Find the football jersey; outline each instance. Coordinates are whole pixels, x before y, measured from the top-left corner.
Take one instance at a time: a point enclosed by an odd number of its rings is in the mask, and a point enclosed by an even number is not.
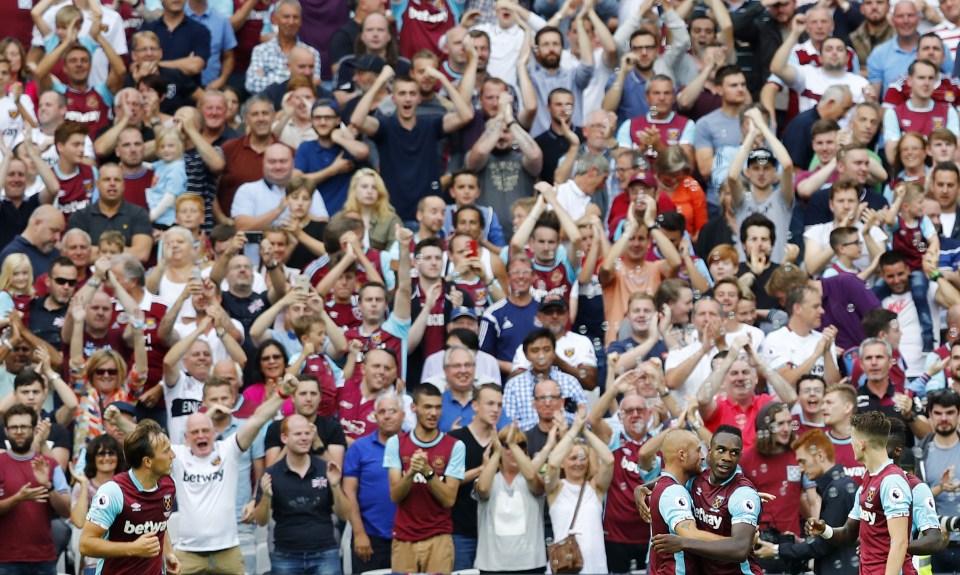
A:
[[[694,507],[694,514],[698,529],[727,537],[731,536],[733,524],[746,523],[758,528],[761,511],[761,502],[758,494],[752,483],[741,473],[736,473],[724,483],[715,485],[709,481],[710,470],[708,469],[694,479],[692,486],[692,496]],[[752,550],[747,560],[739,564],[714,562],[709,564],[710,575],[740,575],[746,573],[757,575],[763,575],[763,571],[759,565]],[[708,560],[699,558],[704,570]],[[703,570],[695,572],[707,572]]]
[[[889,519],[903,517],[911,518],[912,492],[903,471],[890,460],[876,475],[866,472],[862,484],[857,491],[854,506],[849,514],[849,518],[860,521],[860,541],[861,575],[882,575],[885,571],[886,562],[889,554],[891,542],[887,523]],[[902,570],[902,575],[916,575],[910,555],[906,553]]]
[[[656,484],[650,497],[651,524],[650,525],[648,539],[661,534],[676,534],[675,527],[681,522],[694,519],[692,510],[693,504],[690,494],[669,472],[663,472]],[[681,551],[671,555],[661,554],[651,548],[648,563],[648,573],[655,575],[682,575],[698,572],[688,568],[685,554]]]

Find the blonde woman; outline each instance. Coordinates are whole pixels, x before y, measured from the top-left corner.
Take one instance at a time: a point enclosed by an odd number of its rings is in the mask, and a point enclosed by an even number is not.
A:
[[[603,507],[602,503],[613,477],[614,457],[608,446],[591,431],[584,427],[587,416],[584,405],[577,414],[570,428],[549,456],[545,478],[547,497],[555,542],[561,541],[571,533],[575,535],[584,563],[581,573],[607,573],[607,565],[602,522]],[[571,523],[582,491],[582,499],[571,529]],[[578,439],[581,432],[586,440]]]
[[[369,168],[360,168],[353,176],[350,183],[347,200],[344,205],[343,212],[354,212],[359,213],[364,223],[365,235],[362,243],[368,247],[382,251],[388,249],[395,240],[394,233],[397,225],[402,223],[390,202],[389,194],[381,177],[377,172]]]

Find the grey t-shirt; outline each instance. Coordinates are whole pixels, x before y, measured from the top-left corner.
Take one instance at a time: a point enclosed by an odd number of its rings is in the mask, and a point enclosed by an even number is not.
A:
[[[924,469],[923,476],[931,488],[940,484],[940,479],[946,468],[960,460],[960,442],[947,449],[940,448],[932,440],[928,446],[927,453],[924,463]],[[960,493],[943,491],[936,499],[937,513],[942,516],[951,516],[960,515]],[[954,532],[950,534],[950,541],[960,541],[960,534]]]

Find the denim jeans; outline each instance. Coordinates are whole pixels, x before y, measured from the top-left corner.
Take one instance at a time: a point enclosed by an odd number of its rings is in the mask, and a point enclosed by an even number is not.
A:
[[[339,553],[339,548],[332,548],[320,552],[298,553],[288,553],[276,550],[271,553],[271,575],[341,575],[341,563]]]
[[[0,563],[0,575],[56,575],[56,561],[48,561],[46,562],[24,562]]]
[[[927,297],[929,285],[929,280],[922,270],[910,271],[910,290],[918,315],[923,343],[923,352],[932,352],[934,345],[933,322]],[[873,289],[876,296],[881,300],[892,294],[890,288],[883,281],[878,281]]]
[[[469,569],[473,569],[476,557],[477,547],[477,538],[472,538],[459,535],[453,533],[454,555],[454,571]]]
[[[256,573],[256,524],[238,524],[238,530],[241,553],[244,561],[245,571],[248,575],[252,575]]]

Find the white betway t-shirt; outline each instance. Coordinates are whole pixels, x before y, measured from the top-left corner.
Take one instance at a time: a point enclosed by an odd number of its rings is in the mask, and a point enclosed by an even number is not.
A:
[[[813,330],[806,336],[801,336],[785,326],[767,335],[759,351],[761,358],[773,369],[778,370],[784,367],[796,367],[803,363],[815,353],[817,345],[822,337],[820,332]],[[816,362],[810,373],[821,376],[824,374],[824,361],[822,356],[817,358]]]
[[[171,543],[178,549],[194,552],[206,552],[228,549],[239,545],[235,506],[238,483],[238,470],[241,451],[237,441],[238,437],[234,434],[216,443],[212,453],[202,458],[194,456],[187,445],[173,445],[175,456],[172,476],[176,484],[178,506],[180,517],[178,540]]]

